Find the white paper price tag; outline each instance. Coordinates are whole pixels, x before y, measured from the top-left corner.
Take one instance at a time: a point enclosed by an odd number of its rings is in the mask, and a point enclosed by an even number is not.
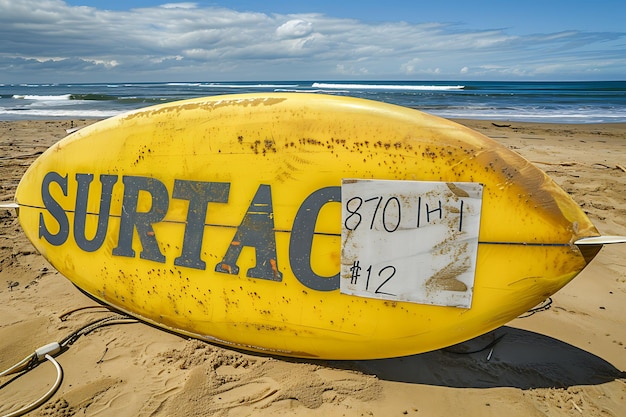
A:
[[[342,246],[340,291],[346,294],[381,299],[466,308],[471,307],[478,244],[482,199],[482,185],[477,183],[461,183],[344,179],[342,183]]]

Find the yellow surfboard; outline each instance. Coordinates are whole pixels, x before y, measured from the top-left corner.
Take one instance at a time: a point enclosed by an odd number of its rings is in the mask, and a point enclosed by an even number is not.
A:
[[[45,152],[26,172],[16,192],[20,223],[34,245],[67,279],[98,300],[167,330],[238,348],[297,357],[340,359],[384,358],[429,351],[467,340],[496,328],[543,301],[575,277],[599,250],[601,243],[586,244],[584,254],[574,241],[600,235],[582,211],[552,180],[522,157],[484,136],[452,122],[406,108],[359,99],[307,94],[265,94],[210,97],[160,105],[101,121],[70,135]]]

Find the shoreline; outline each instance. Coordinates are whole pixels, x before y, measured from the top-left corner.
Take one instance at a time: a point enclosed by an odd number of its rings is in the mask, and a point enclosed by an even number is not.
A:
[[[251,416],[402,415],[456,415],[461,408],[465,416],[505,415],[509,417],[586,415],[593,417],[626,415],[626,268],[623,244],[604,247],[594,261],[573,281],[553,296],[550,308],[526,318],[519,318],[465,346],[476,353],[460,354],[457,347],[408,357],[373,361],[306,361],[256,355],[195,341],[140,324],[108,326],[83,337],[57,358],[66,372],[59,392],[31,415],[184,416],[194,415]],[[626,123],[566,124],[453,119],[506,145],[542,169],[578,202],[603,235],[626,235]],[[63,322],[58,316],[73,309],[95,304],[45,261],[26,239],[13,212],[0,209],[0,372],[40,347],[64,336],[107,313],[102,310],[74,312]],[[10,202],[22,174],[38,155],[73,129],[95,123],[98,118],[24,121],[0,121],[0,202]],[[51,365],[44,364],[0,389],[0,415],[38,398],[55,378]],[[0,386],[8,381],[0,377]]]

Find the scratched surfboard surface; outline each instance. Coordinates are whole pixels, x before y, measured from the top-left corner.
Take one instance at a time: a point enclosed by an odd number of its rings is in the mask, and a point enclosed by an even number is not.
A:
[[[210,97],[160,105],[99,122],[70,135],[49,149],[27,170],[16,192],[20,223],[35,247],[69,280],[96,299],[163,328],[225,345],[289,356],[346,359],[391,357],[428,351],[461,342],[496,328],[544,300],[574,278],[594,256],[594,249],[583,255],[573,241],[599,234],[576,203],[540,170],[504,146],[460,125],[410,109],[358,99],[305,94],[266,94]]]

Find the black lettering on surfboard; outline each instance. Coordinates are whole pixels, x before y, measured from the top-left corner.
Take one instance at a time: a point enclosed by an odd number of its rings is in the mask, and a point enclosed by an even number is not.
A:
[[[244,246],[254,247],[256,254],[256,265],[248,270],[246,276],[252,278],[258,278],[276,281],[282,281],[282,274],[278,269],[273,215],[273,210],[270,185],[261,184],[256,193],[221,262],[216,265],[215,271],[225,273],[237,275],[240,271],[236,263]]]
[[[160,250],[155,235],[152,224],[160,222],[166,215],[169,205],[169,197],[167,189],[163,183],[154,178],[135,176],[123,176],[124,192],[120,224],[118,245],[113,250],[112,254],[116,256],[135,257],[135,252],[132,247],[133,233],[136,229],[142,248],[140,258],[165,264],[165,257]],[[137,212],[140,190],[151,195],[151,206],[148,212]]]
[[[300,207],[295,217],[290,238],[289,251],[289,258],[292,269],[295,276],[301,283],[309,288],[320,291],[330,291],[339,289],[340,285],[340,276],[339,272],[335,275],[331,277],[323,277],[316,274],[311,267],[311,254],[316,223],[319,212],[324,205],[331,202],[336,202],[341,203],[341,187],[335,186],[318,189],[310,194],[304,201]]]
[[[98,213],[98,221],[96,233],[92,239],[88,239],[85,232],[88,197],[90,185],[94,177],[94,174],[84,174],[76,173],[76,180],[78,184],[74,221],[74,238],[78,246],[83,250],[87,252],[93,252],[101,247],[106,237],[108,226],[112,195],[112,190],[114,185],[117,181],[119,177],[112,175],[100,175],[101,190],[100,205]]]
[[[183,240],[182,254],[174,260],[174,265],[198,269],[202,270],[206,269],[206,264],[200,257],[204,233],[207,208],[208,202],[227,203],[230,189],[230,183],[209,182],[205,182],[182,180],[175,180],[173,192],[173,198],[185,200],[189,201],[186,224]]]
[[[64,209],[58,200],[59,189],[66,198],[70,192],[69,177],[52,171],[46,174],[42,182],[41,193],[44,209],[39,215],[39,236],[55,246],[63,246],[72,231],[78,247],[85,252],[94,252],[102,248],[109,229],[114,188],[119,181],[119,176],[103,174],[99,177],[100,189],[98,213],[88,212],[90,192],[95,175],[91,173],[75,173],[76,193],[74,210]],[[155,178],[139,176],[122,176],[123,194],[117,245],[112,251],[111,255],[133,258],[137,255],[132,242],[136,245],[135,232],[141,247],[140,259],[163,263],[167,261],[160,247],[153,226],[164,220],[169,208],[170,196],[165,184]],[[280,282],[282,278],[277,259],[271,185],[260,184],[222,260],[214,269],[218,272],[239,275],[238,259],[245,246],[255,249],[256,265],[247,271],[246,276]],[[341,187],[333,186],[314,191],[304,200],[295,217],[289,243],[289,262],[298,281],[309,288],[318,291],[331,291],[339,288],[339,273],[328,277],[318,275],[311,266],[311,254],[317,219],[322,208],[329,202],[341,203]],[[226,182],[207,182],[176,179],[171,198],[189,201],[180,255],[173,260],[174,265],[202,270],[206,270],[206,262],[201,258],[208,203],[228,203],[231,184]],[[98,219],[95,230],[87,231],[87,217],[96,215]],[[73,212],[73,232],[67,214]],[[97,191],[90,196],[97,198]]]
[[[42,182],[42,198],[44,206],[53,217],[58,224],[58,232],[54,233],[50,232],[45,222],[43,213],[39,213],[39,238],[44,238],[52,245],[59,246],[66,242],[69,235],[69,224],[67,216],[64,210],[61,206],[52,196],[50,188],[52,183],[58,184],[64,196],[68,196],[68,176],[63,177],[56,172],[51,171],[46,174]]]

